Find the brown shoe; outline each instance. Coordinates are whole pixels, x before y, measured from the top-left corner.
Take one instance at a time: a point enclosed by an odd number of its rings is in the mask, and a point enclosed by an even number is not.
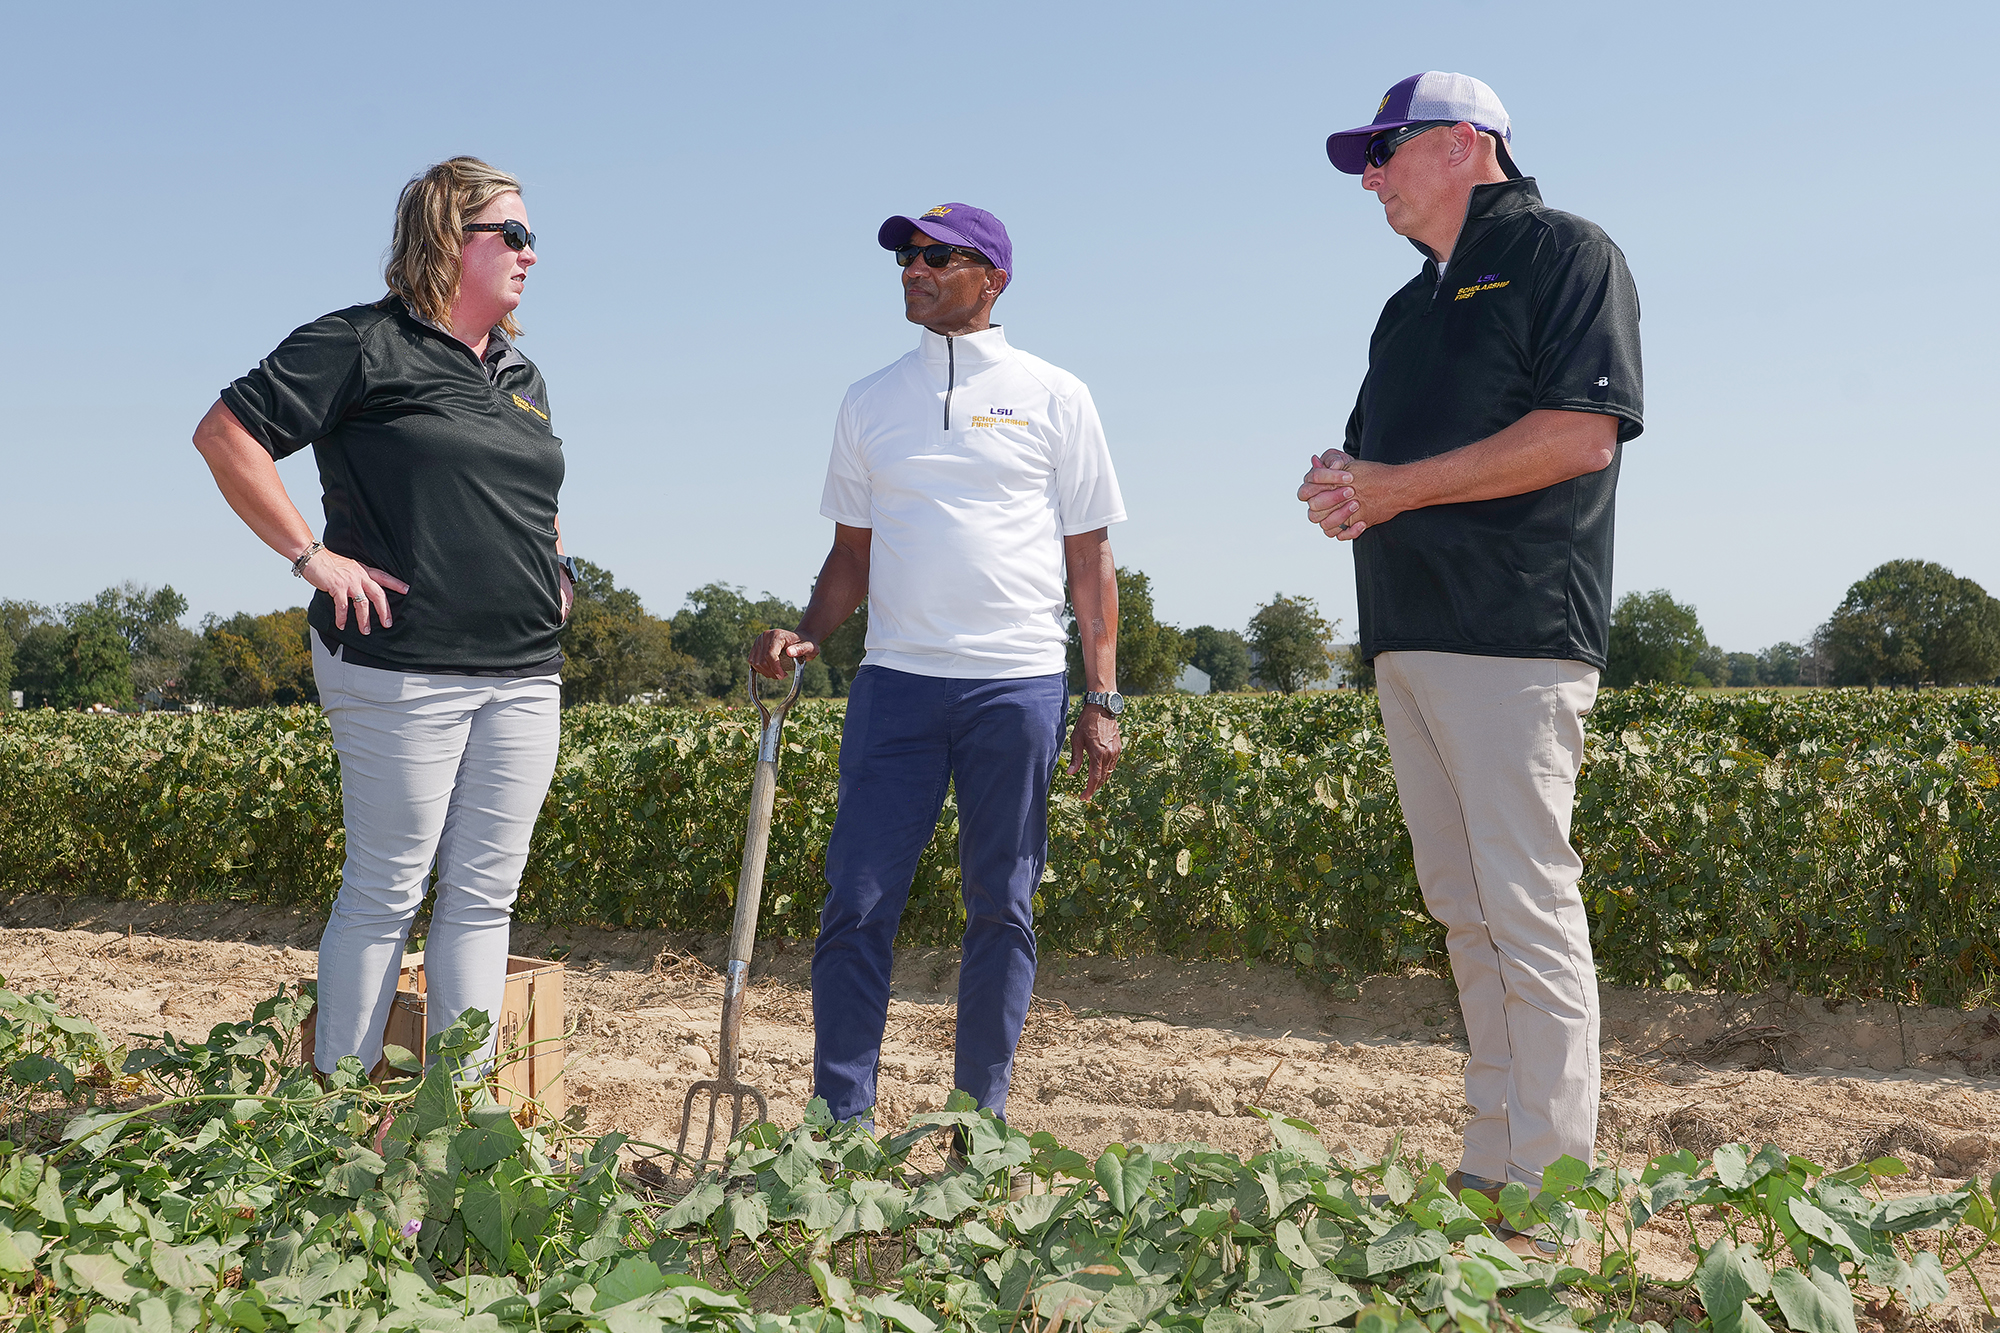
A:
[[[1505,1183],[1467,1174],[1460,1171],[1454,1171],[1448,1174],[1445,1184],[1447,1190],[1455,1200],[1464,1190],[1471,1190],[1497,1203]]]
[[[1577,1246],[1501,1227],[1496,1232],[1499,1239],[1514,1253],[1537,1262],[1555,1264],[1569,1262]]]
[[[1014,1170],[1009,1173],[1007,1181],[1007,1196],[1010,1201],[1019,1201],[1032,1192],[1033,1174],[1023,1170]],[[967,1170],[969,1165],[966,1157],[955,1143],[945,1153],[945,1172],[949,1174]]]

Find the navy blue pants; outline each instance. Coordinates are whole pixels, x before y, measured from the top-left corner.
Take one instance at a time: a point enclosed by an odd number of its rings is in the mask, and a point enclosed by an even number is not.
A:
[[[890,992],[892,946],[920,856],[934,834],[950,782],[958,803],[961,882],[967,920],[959,979],[954,1084],[997,1113],[1004,1112],[1015,1052],[1030,1002],[1036,964],[1032,901],[1047,860],[1047,804],[1068,705],[1064,675],[1004,680],[937,678],[864,665],[850,688],[840,758],[839,803],[827,851],[825,900],[812,968],[815,1033],[814,1087],[838,1120],[869,1114],[876,1101],[876,1075]]]

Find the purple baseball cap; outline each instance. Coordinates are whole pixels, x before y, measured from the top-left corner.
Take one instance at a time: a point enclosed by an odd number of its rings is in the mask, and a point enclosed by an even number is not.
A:
[[[917,217],[893,216],[884,222],[878,232],[878,241],[883,249],[894,250],[908,244],[912,230],[921,230],[941,242],[976,249],[1012,277],[1013,273],[1011,242],[1004,226],[997,217],[983,210],[961,203],[940,204]]]
[[[1430,71],[1406,77],[1385,93],[1372,123],[1330,135],[1325,146],[1329,159],[1340,172],[1359,175],[1366,169],[1365,149],[1373,135],[1408,125],[1430,121],[1457,123],[1463,120],[1494,136],[1501,165],[1511,178],[1521,176],[1510,155],[1511,123],[1494,90],[1480,80],[1464,74]]]

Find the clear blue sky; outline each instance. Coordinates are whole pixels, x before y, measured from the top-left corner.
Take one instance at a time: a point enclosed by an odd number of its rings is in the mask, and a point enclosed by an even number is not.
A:
[[[521,314],[570,462],[562,509],[568,544],[670,614],[688,589],[718,578],[802,601],[831,532],[816,510],[832,418],[844,387],[908,349],[892,262],[872,241],[882,217],[960,199],[1001,215],[1016,239],[1017,279],[998,309],[1011,341],[1085,378],[1106,420],[1133,521],[1112,531],[1120,562],[1149,572],[1164,619],[1239,627],[1274,590],[1314,596],[1353,631],[1352,561],[1289,498],[1309,454],[1339,439],[1381,303],[1419,263],[1368,195],[1324,160],[1324,135],[1366,120],[1391,82],[1426,67],[1474,73],[1494,86],[1515,120],[1515,156],[1553,204],[1600,222],[1625,250],[1643,296],[1648,430],[1627,452],[1619,503],[1617,590],[1671,589],[1732,650],[1807,635],[1862,573],[1889,557],[1932,558],[2000,593],[1993,385],[2000,338],[1980,281],[2000,199],[1987,133],[1995,103],[1995,5],[1683,4],[1106,4],[1074,1],[979,7],[858,5],[55,5],[11,7],[0,136],[10,309],[0,327],[10,386],[0,424],[0,596],[73,601],[121,579],[174,584],[200,614],[296,605],[303,588],[223,505],[187,439],[216,392],[294,328],[326,311],[376,297],[396,190],[429,161],[470,151],[523,177],[541,256]],[[320,520],[310,453],[281,469],[308,519]]]

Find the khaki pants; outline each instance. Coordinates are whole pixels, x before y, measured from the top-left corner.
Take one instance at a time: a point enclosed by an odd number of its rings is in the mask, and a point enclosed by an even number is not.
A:
[[[1599,1098],[1599,1007],[1587,918],[1578,888],[1582,862],[1569,843],[1575,785],[1583,750],[1582,716],[1594,703],[1598,672],[1578,661],[1500,658],[1436,652],[1386,652],[1375,659],[1381,710],[1426,907],[1442,923],[1470,1044],[1465,1093],[1474,1115],[1466,1128],[1461,1170],[1469,1174],[1538,1187],[1544,1168],[1564,1154],[1592,1162]]]

